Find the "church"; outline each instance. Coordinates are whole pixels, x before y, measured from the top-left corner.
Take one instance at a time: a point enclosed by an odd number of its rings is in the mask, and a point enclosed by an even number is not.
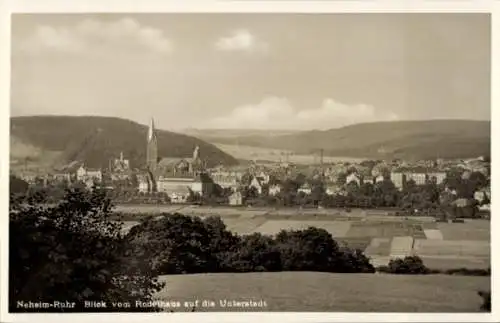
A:
[[[164,157],[160,158],[158,155],[158,140],[153,118],[151,121],[148,131],[146,145],[146,167],[145,172],[139,179],[139,191],[151,193],[154,192],[162,192],[167,193],[173,203],[184,203],[189,195],[190,190],[196,193],[202,194],[211,188],[211,181],[205,171],[205,164],[200,155],[200,150],[197,145],[194,149],[192,157],[183,158],[169,157]]]

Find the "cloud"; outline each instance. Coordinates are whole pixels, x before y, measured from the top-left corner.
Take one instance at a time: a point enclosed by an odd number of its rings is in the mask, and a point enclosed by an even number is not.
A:
[[[109,22],[105,22],[93,19],[86,19],[75,25],[71,26],[57,26],[41,25],[37,26],[31,35],[20,43],[19,47],[22,51],[33,54],[37,54],[47,52],[101,54],[107,54],[122,55],[132,53],[148,53],[165,54],[172,50],[171,42],[165,37],[162,30],[140,25],[136,20],[129,18],[125,18],[118,20]]]
[[[254,35],[249,31],[245,29],[239,29],[233,31],[230,35],[220,38],[215,44],[215,49],[222,51],[231,51],[254,52],[262,52],[268,50],[268,44],[260,40]]]
[[[269,97],[262,100],[260,103],[252,105],[245,105],[237,107],[228,115],[211,119],[200,127],[210,128],[249,129],[296,129],[303,130],[335,128],[358,123],[381,121],[389,121],[398,120],[398,116],[393,113],[382,113],[377,111],[373,106],[362,104],[350,105],[337,102],[329,98],[324,100],[321,106],[317,108],[301,110],[296,110],[288,99],[277,97]]]

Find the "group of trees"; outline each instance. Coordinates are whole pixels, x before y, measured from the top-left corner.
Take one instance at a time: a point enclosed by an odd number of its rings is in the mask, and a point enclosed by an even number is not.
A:
[[[89,191],[78,188],[68,189],[57,204],[48,206],[40,196],[27,195],[20,192],[11,195],[10,205],[9,240],[9,311],[14,312],[37,310],[18,307],[18,301],[27,302],[50,302],[64,300],[75,305],[67,308],[47,308],[46,311],[70,311],[77,312],[93,311],[97,309],[85,307],[83,300],[105,301],[108,306],[99,311],[141,311],[141,308],[113,308],[112,303],[127,302],[133,305],[137,301],[149,301],[156,292],[163,288],[163,284],[157,281],[158,273],[150,263],[151,253],[146,248],[136,252],[128,239],[122,235],[120,224],[110,218],[112,214],[112,206],[104,191],[98,190]]]
[[[269,236],[258,233],[240,236],[233,233],[227,229],[223,221],[218,217],[210,217],[203,219],[176,214],[165,214],[161,219],[151,217],[144,220],[138,225],[133,227],[126,237],[140,249],[154,250],[154,254],[151,261],[160,274],[175,274],[213,272],[293,271],[356,272],[374,272],[373,266],[369,263],[369,259],[360,251],[341,247],[326,230],[311,227],[305,230],[291,231],[283,230],[275,236]]]
[[[165,285],[157,281],[157,275],[214,272],[295,271],[360,272],[374,272],[374,268],[361,251],[341,247],[326,230],[313,228],[297,231],[282,231],[275,237],[258,234],[242,236],[231,233],[219,217],[202,219],[176,214],[165,214],[161,219],[148,217],[125,234],[121,230],[121,223],[114,218],[111,201],[104,191],[97,189],[89,190],[78,188],[68,189],[58,204],[47,205],[43,199],[20,192],[11,195],[10,207],[9,264],[9,310],[15,312],[28,310],[16,307],[17,301],[36,302],[42,299],[47,302],[63,299],[75,303],[75,307],[63,309],[47,309],[55,311],[91,311],[83,306],[83,300],[100,300],[112,304],[118,302],[129,302],[133,306],[123,310],[142,310],[133,307],[134,301],[148,301]],[[107,310],[121,310],[116,308]]]

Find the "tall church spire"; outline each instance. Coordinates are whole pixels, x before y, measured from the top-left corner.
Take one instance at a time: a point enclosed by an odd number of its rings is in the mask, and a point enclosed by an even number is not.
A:
[[[154,126],[154,121],[152,117],[151,119],[150,126],[149,128],[147,140],[146,164],[148,169],[153,173],[156,168],[158,160],[158,154],[157,141],[156,132]]]
[[[154,120],[152,117],[150,121],[150,125],[149,127],[147,139],[149,143],[156,135],[155,132],[154,122]]]

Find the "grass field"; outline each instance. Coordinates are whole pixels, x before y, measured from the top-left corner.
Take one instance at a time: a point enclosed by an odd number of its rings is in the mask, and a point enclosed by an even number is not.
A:
[[[414,249],[416,253],[422,256],[440,256],[463,257],[489,257],[490,253],[490,244],[488,241],[466,240],[419,240],[415,240]]]
[[[442,233],[444,240],[475,240],[490,241],[490,225],[489,221],[480,221],[468,220],[465,225],[458,223],[438,223],[437,227]]]
[[[345,237],[347,232],[350,227],[350,223],[345,221],[316,221],[312,222],[295,220],[289,219],[291,220],[267,220],[259,227],[255,228],[254,232],[259,232],[263,234],[268,234],[272,235],[276,234],[283,229],[288,230],[302,230],[312,226],[324,229],[330,233],[334,237]]]
[[[315,210],[260,208],[232,207],[167,206],[144,206],[122,206],[117,209],[125,213],[145,213],[176,212],[193,216],[206,216],[210,215],[221,216],[228,229],[238,234],[248,234],[256,232],[271,235],[277,234],[281,229],[294,230],[306,229],[311,226],[324,229],[330,233],[339,242],[352,248],[364,250],[368,256],[374,259],[374,264],[383,265],[382,261],[388,260],[391,255],[400,256],[415,254],[423,258],[426,265],[433,269],[443,269],[464,267],[471,268],[487,268],[490,263],[490,222],[482,220],[468,220],[464,223],[437,223],[426,217],[413,217],[406,219],[401,217],[373,215],[372,211],[354,210],[350,214],[340,210],[329,209]],[[398,242],[403,236],[415,242],[410,246],[406,243],[403,251],[398,251]],[[127,221],[125,231],[138,222]]]
[[[277,273],[212,274],[164,276],[160,278],[168,284],[157,296],[161,300],[179,301],[212,300],[217,306],[210,308],[197,307],[197,311],[237,311],[237,308],[225,308],[220,306],[219,301],[223,299],[241,301],[250,300],[265,301],[266,307],[248,308],[244,311],[326,311],[361,312],[478,312],[482,300],[477,294],[477,290],[490,290],[490,277],[471,277],[438,275],[420,276],[364,274],[338,274],[303,272],[283,272]]]
[[[472,257],[468,258],[444,257],[437,257],[421,256],[421,258],[427,267],[433,269],[439,269],[443,270],[452,269],[464,268],[473,269],[486,269],[491,267],[491,262],[489,257],[485,258]]]

